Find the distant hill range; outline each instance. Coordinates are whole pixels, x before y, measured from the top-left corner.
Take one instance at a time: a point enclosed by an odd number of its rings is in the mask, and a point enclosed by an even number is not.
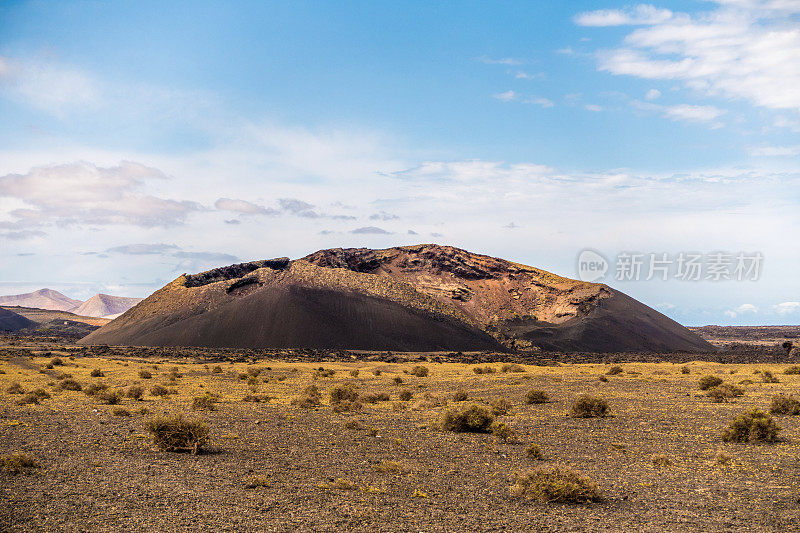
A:
[[[140,302],[143,299],[98,294],[84,302],[72,299],[57,291],[46,288],[30,293],[15,295],[0,296],[0,306],[14,306],[55,311],[64,311],[88,317],[115,318]]]
[[[121,316],[81,340],[85,344],[262,348],[301,348],[428,351],[457,351],[527,349],[596,352],[650,351],[711,351],[713,346],[673,320],[607,285],[577,281],[532,267],[448,246],[427,244],[375,250],[363,248],[323,250],[294,261],[282,258],[227,266],[194,275],[182,275]]]

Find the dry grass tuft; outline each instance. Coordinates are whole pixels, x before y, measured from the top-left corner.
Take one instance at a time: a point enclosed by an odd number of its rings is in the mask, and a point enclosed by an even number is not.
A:
[[[793,397],[782,394],[775,396],[771,399],[770,413],[785,415],[800,415],[800,401],[799,401]]]
[[[490,405],[491,409],[493,415],[498,416],[506,415],[510,412],[512,408],[512,404],[506,399],[502,397],[497,397],[491,401]]]
[[[717,376],[709,375],[705,375],[698,380],[698,385],[701,390],[708,390],[712,388],[722,384],[723,380]]]
[[[462,410],[452,409],[448,410],[442,415],[441,424],[442,429],[446,431],[461,433],[461,432],[484,433],[489,432],[495,417],[485,408],[474,404]]]
[[[725,403],[729,400],[734,398],[743,396],[744,392],[741,388],[731,384],[724,383],[716,386],[708,390],[707,394],[715,403]]]
[[[535,444],[531,443],[526,447],[525,452],[526,456],[530,459],[535,460],[540,460],[538,461],[544,460],[544,456],[539,446]]]
[[[778,432],[782,429],[769,414],[763,412],[756,408],[744,413],[739,416],[731,423],[729,428],[723,432],[722,439],[727,442],[755,442],[772,443],[778,440]]]
[[[209,442],[209,427],[203,420],[185,418],[181,412],[171,417],[159,417],[148,421],[145,426],[146,431],[152,435],[155,444],[164,451],[188,451],[195,455],[201,451],[202,446]]]
[[[543,467],[518,475],[515,482],[510,489],[511,497],[524,498],[545,503],[586,503],[600,500],[599,490],[591,480],[565,467],[559,466]]]
[[[25,453],[18,452],[7,455],[0,456],[0,471],[12,474],[17,474],[28,471],[35,468],[39,468],[40,466],[36,460]]]
[[[603,398],[590,396],[591,395],[581,395],[578,399],[571,407],[569,416],[573,418],[581,418],[602,417],[606,416],[608,409],[608,403]]]
[[[192,410],[201,410],[212,411],[216,410],[216,404],[220,399],[218,395],[206,392],[203,396],[194,396],[192,403]]]
[[[410,374],[417,377],[427,377],[429,374],[429,369],[424,366],[418,365],[413,367],[411,371],[408,373]]]
[[[544,391],[536,389],[532,389],[526,394],[525,399],[526,404],[543,404],[549,401],[549,397]]]
[[[70,378],[66,378],[61,380],[58,385],[58,389],[64,390],[81,391],[83,387],[80,383],[75,380]]]
[[[388,461],[384,460],[379,464],[373,466],[373,469],[378,472],[384,473],[401,474],[406,474],[411,472],[411,468],[401,462],[393,461]]]

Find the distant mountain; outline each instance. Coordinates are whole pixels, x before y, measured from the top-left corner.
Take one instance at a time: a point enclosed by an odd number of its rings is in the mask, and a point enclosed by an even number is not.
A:
[[[114,296],[105,294],[98,294],[84,302],[72,311],[77,315],[93,317],[115,318],[141,302],[143,298],[135,298]]]
[[[17,306],[50,310],[67,311],[72,311],[82,304],[81,301],[72,299],[64,295],[57,291],[46,288],[30,293],[15,295],[0,296],[0,305]]]
[[[0,308],[0,332],[15,332],[25,328],[36,326],[36,323],[16,313]]]

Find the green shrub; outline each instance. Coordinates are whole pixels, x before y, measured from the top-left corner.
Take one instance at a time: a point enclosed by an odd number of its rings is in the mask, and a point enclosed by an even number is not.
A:
[[[188,451],[195,455],[201,451],[201,447],[209,442],[209,427],[203,420],[185,418],[181,412],[171,417],[160,417],[150,420],[146,423],[145,428],[152,436],[155,444],[164,451]]]
[[[105,375],[103,371],[99,369],[93,369],[90,374],[91,377],[104,377]]]
[[[70,378],[67,378],[60,381],[58,385],[59,389],[63,390],[82,391],[82,385],[75,380]]]
[[[544,391],[536,389],[532,389],[526,394],[525,398],[526,404],[541,404],[545,403],[549,401],[549,397]]]
[[[467,432],[482,433],[489,432],[491,425],[494,420],[494,416],[485,408],[474,404],[462,410],[451,409],[446,411],[442,416],[441,425],[443,430],[453,432]]]
[[[417,377],[424,377],[428,376],[429,372],[429,369],[424,366],[418,365],[413,367],[411,371],[409,373]]]
[[[730,442],[760,442],[771,443],[776,441],[778,433],[781,429],[770,415],[763,412],[756,408],[751,409],[753,410],[744,413],[739,416],[731,423],[729,428],[722,434],[722,440]]]
[[[518,475],[510,489],[511,497],[525,498],[545,503],[555,502],[574,503],[585,503],[598,501],[600,497],[598,488],[591,480],[567,468],[559,466],[543,467]]]
[[[0,456],[0,471],[12,474],[18,474],[34,468],[39,468],[39,464],[35,459],[24,453],[19,452],[6,455]]]
[[[581,418],[602,417],[606,416],[608,408],[608,403],[604,399],[587,395],[581,395],[578,399],[571,407],[569,415],[573,418]]]
[[[723,380],[717,376],[709,375],[705,375],[698,380],[698,383],[700,390],[708,390],[712,388],[722,384]]]
[[[791,415],[800,415],[800,401],[792,397],[781,394],[772,398],[770,409],[770,412],[774,414]]]
[[[612,365],[606,373],[607,375],[611,375],[611,376],[620,374],[623,372],[623,368],[621,366],[617,365]]]

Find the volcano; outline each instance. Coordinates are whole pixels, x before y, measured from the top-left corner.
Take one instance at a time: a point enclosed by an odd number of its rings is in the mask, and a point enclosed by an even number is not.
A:
[[[294,261],[284,258],[232,265],[193,275],[182,275],[116,319],[81,340],[85,344],[259,348],[300,348],[428,351],[458,350],[463,351],[541,348],[548,350],[595,352],[624,351],[710,351],[714,347],[673,320],[607,285],[575,281],[540,269],[452,247],[428,244],[376,250],[361,248],[323,250]]]

